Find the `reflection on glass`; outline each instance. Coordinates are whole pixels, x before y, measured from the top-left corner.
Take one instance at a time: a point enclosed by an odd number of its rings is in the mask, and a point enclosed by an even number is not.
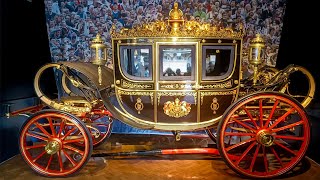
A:
[[[122,66],[127,74],[137,77],[151,77],[150,70],[151,65],[150,62],[150,49],[146,48],[137,49],[125,48],[123,50],[123,64]]]
[[[192,68],[191,64],[192,58],[192,49],[190,48],[163,48],[162,65],[163,72],[163,76],[191,76],[191,72]]]
[[[229,49],[206,49],[205,52],[205,57],[206,76],[221,76],[227,73],[229,67],[231,50]]]

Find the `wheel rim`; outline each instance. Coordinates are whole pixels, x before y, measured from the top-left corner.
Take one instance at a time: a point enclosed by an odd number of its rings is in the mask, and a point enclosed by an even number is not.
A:
[[[218,134],[219,141],[218,146],[221,155],[229,166],[237,172],[243,175],[256,178],[266,178],[275,177],[285,173],[292,169],[303,157],[308,147],[310,135],[310,129],[307,117],[303,109],[293,101],[283,96],[271,94],[262,94],[245,100],[239,103],[232,108],[224,120],[219,127]],[[280,104],[284,109],[278,108]]]
[[[52,112],[36,115],[26,123],[23,128],[20,135],[20,150],[23,157],[32,169],[41,174],[47,176],[66,176],[74,173],[85,165],[90,155],[92,148],[90,143],[89,134],[78,121],[78,120],[69,115]],[[80,148],[74,145],[78,142],[83,142],[84,146]],[[72,136],[73,131],[78,131],[82,134],[77,136]]]

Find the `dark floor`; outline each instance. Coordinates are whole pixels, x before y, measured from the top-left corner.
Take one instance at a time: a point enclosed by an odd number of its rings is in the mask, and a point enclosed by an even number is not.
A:
[[[99,157],[91,158],[84,168],[78,173],[66,179],[96,179],[139,180],[161,180],[168,179],[172,180],[189,179],[242,179],[226,165],[224,161],[219,156],[211,155],[159,155],[155,156],[131,156],[121,157],[117,156]],[[207,147],[214,144],[208,137],[184,137],[177,143],[172,136],[136,135],[112,134],[108,143],[103,144],[93,152],[98,153],[102,151],[108,152],[138,151],[162,148],[180,148]],[[29,168],[20,155],[18,155],[0,165],[0,178],[6,179],[49,179],[38,175]],[[280,178],[283,179],[320,179],[320,165],[311,160],[307,156],[293,171]],[[58,178],[49,178],[52,180]]]

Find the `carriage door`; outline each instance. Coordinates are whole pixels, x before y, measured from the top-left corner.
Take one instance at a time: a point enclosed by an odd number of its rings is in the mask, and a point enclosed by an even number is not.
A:
[[[198,76],[196,59],[198,55],[197,48],[198,50],[198,42],[179,42],[174,43],[162,42],[158,42],[156,46],[158,51],[157,55],[158,60],[158,64],[156,68],[158,70],[157,75],[157,115],[156,121],[160,123],[187,123],[198,122],[198,93],[196,88],[198,83],[197,82]]]

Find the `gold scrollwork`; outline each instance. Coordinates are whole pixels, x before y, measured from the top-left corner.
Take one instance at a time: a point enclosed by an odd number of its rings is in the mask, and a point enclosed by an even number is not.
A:
[[[137,98],[137,102],[135,104],[135,108],[138,112],[138,114],[140,114],[144,107],[144,106],[142,102],[141,98]]]
[[[152,88],[152,86],[147,84],[137,84],[133,83],[123,80],[122,81],[122,87],[126,88],[135,89],[148,89]]]
[[[192,87],[192,85],[190,84],[162,84],[161,83],[160,88],[171,89],[191,89]]]
[[[192,96],[194,97],[194,101],[196,105],[197,103],[197,92],[158,92],[157,94],[158,106],[160,103],[161,96]]]
[[[215,84],[201,85],[203,88],[211,88],[209,89],[216,88],[231,88],[232,86],[232,81],[230,80],[224,83]]]
[[[140,92],[134,91],[124,91],[119,89],[117,90],[118,96],[122,103],[122,95],[127,95],[142,96],[150,96],[151,103],[153,106],[153,101],[154,93],[152,92],[144,92],[138,91]]]
[[[191,109],[191,104],[186,102],[187,101],[180,101],[179,97],[178,99],[177,97],[174,102],[170,101],[168,101],[165,103],[164,104],[164,108],[163,106],[164,113],[170,117],[178,118],[186,116],[190,113]]]
[[[213,112],[213,114],[216,114],[216,110],[220,109],[219,108],[219,105],[218,100],[215,96],[212,100],[212,102],[210,106],[210,107]]]
[[[201,105],[203,104],[203,100],[204,96],[210,96],[225,95],[231,95],[231,94],[235,95],[237,91],[235,90],[231,91],[227,91],[223,92],[222,91],[216,92],[209,92],[211,91],[207,92],[200,92],[200,97]]]

